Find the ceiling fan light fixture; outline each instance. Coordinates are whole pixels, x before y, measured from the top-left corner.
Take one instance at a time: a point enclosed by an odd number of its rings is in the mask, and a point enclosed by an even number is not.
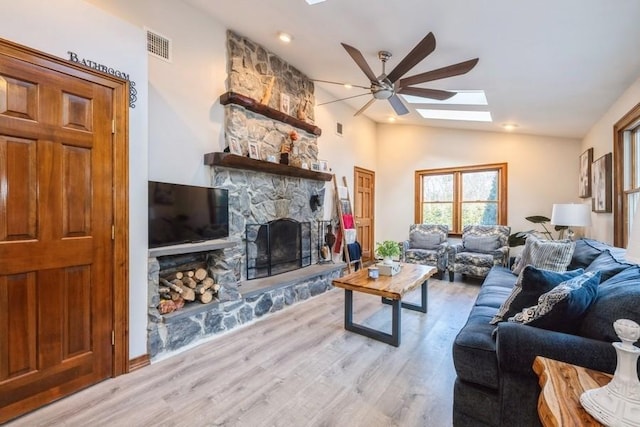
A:
[[[290,34],[282,31],[278,33],[278,37],[281,42],[285,43],[289,43],[293,40],[293,36]]]

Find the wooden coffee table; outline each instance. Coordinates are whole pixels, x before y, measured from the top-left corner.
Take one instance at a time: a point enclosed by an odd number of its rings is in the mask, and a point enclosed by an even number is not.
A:
[[[427,280],[438,271],[435,267],[402,263],[400,272],[392,276],[385,276],[381,275],[376,279],[368,278],[368,270],[365,268],[358,271],[332,281],[333,286],[343,288],[345,292],[345,329],[397,347],[400,345],[401,308],[427,313]],[[358,324],[353,322],[353,290],[382,297],[382,302],[392,305],[392,330],[390,334]],[[418,305],[400,301],[405,294],[415,289],[421,285],[421,304]]]

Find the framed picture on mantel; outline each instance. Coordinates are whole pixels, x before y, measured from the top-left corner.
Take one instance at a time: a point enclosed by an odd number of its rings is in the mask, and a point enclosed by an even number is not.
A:
[[[598,213],[612,213],[612,154],[608,153],[594,161],[592,165],[592,190],[593,194],[592,199],[592,211]]]

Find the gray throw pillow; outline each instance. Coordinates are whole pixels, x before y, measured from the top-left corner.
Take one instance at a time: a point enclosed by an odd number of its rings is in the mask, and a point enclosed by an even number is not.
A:
[[[533,235],[529,235],[526,240],[524,248],[518,263],[513,269],[513,273],[517,275],[521,273],[525,266],[532,265],[537,268],[547,270],[559,272],[566,271],[567,267],[571,260],[575,246],[575,242],[568,240],[542,240]]]
[[[498,236],[466,236],[463,242],[464,250],[472,252],[489,252],[497,250],[501,245]]]
[[[419,231],[413,231],[410,236],[410,248],[415,249],[424,249],[433,250],[437,249],[441,242],[441,235],[437,233],[423,233]]]

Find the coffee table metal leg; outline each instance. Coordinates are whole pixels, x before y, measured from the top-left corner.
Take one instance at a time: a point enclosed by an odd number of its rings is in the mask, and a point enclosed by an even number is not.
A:
[[[421,304],[419,305],[406,302],[401,303],[402,308],[404,308],[415,311],[418,311],[423,313],[427,313],[427,280],[421,286]],[[384,297],[380,298],[384,304],[391,304],[392,300]]]
[[[344,326],[346,330],[392,345],[398,347],[400,343],[401,317],[400,311],[401,301],[399,300],[393,300],[389,303],[392,305],[392,333],[390,334],[362,325],[353,322],[353,291],[351,290],[345,289],[345,317]]]

